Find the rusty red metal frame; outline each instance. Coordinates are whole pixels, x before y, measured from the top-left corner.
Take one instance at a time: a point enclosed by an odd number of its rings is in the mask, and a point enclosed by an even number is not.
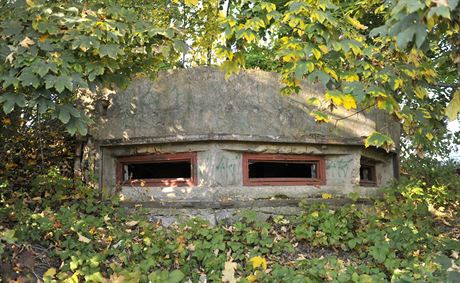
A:
[[[284,186],[289,185],[326,185],[325,161],[323,156],[311,155],[297,155],[275,154],[255,154],[243,153],[243,183],[245,186],[274,185]],[[249,161],[255,161],[278,162],[285,162],[302,163],[317,164],[317,170],[318,178],[249,178]]]
[[[186,153],[162,154],[154,154],[130,156],[118,157],[116,167],[116,179],[118,185],[143,186],[175,187],[176,186],[195,186],[197,183],[197,169],[197,156],[196,152],[190,152]],[[191,161],[191,178],[177,178],[155,179],[146,179],[124,180],[124,165],[139,163],[157,163],[176,162],[179,161]]]

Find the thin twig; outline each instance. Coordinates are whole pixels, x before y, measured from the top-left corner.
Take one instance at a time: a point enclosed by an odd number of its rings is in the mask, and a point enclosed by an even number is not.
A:
[[[334,119],[335,121],[335,126],[337,126],[337,123],[342,120],[347,119],[353,116],[365,111],[366,110],[375,106],[376,106],[377,103],[375,103],[373,104],[368,106],[347,116],[336,119]]]

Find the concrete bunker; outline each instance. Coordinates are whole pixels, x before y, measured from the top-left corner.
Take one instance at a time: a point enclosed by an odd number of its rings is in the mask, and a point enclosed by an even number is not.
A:
[[[364,148],[363,139],[376,130],[390,134],[395,141],[399,140],[400,125],[391,117],[380,111],[361,112],[357,114],[340,108],[330,114],[337,118],[348,117],[336,124],[318,123],[307,113],[313,107],[306,102],[313,97],[322,98],[323,89],[304,83],[298,95],[284,96],[280,94],[281,85],[277,74],[256,70],[244,71],[225,80],[223,73],[214,68],[200,67],[161,72],[155,80],[136,79],[125,89],[114,92],[108,96],[108,106],[97,111],[94,118],[95,122],[83,147],[82,162],[78,166],[85,172],[94,172],[98,179],[100,188],[112,194],[119,193],[125,202],[144,203],[161,206],[171,203],[207,207],[226,207],[281,199],[286,202],[319,197],[325,192],[337,196],[346,196],[353,191],[365,196],[377,194],[380,188],[398,175],[398,145],[390,152],[372,148]]]

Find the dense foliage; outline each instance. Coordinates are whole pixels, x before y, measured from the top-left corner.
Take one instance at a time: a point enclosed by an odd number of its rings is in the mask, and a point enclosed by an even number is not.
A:
[[[81,280],[96,282],[176,282],[191,281],[258,282],[316,282],[320,281],[349,282],[457,282],[460,275],[458,215],[460,178],[447,167],[433,174],[430,183],[410,180],[386,190],[383,199],[376,200],[371,206],[356,204],[335,207],[324,204],[305,206],[301,215],[291,217],[275,216],[267,221],[262,220],[252,211],[241,212],[242,219],[233,223],[222,223],[213,227],[203,220],[195,219],[165,227],[159,222],[149,222],[147,210],[128,210],[119,206],[116,199],[101,201],[96,190],[80,184],[74,189],[74,180],[62,177],[56,169],[37,178],[26,194],[18,194],[13,198],[5,198],[7,188],[3,184],[0,193],[0,253],[2,260],[0,269],[4,279],[44,278],[48,282],[77,282]]]
[[[0,66],[0,102],[5,113],[9,113],[15,108],[29,107],[41,114],[48,112],[63,123],[70,133],[86,134],[86,126],[90,121],[83,107],[77,106],[76,101],[81,93],[89,89],[98,93],[99,88],[122,84],[135,75],[150,75],[163,68],[182,67],[204,64],[220,64],[227,74],[235,73],[242,67],[257,67],[281,73],[285,94],[298,91],[300,81],[304,79],[323,84],[327,103],[310,113],[319,122],[335,121],[328,112],[339,106],[358,111],[376,108],[385,110],[403,123],[403,130],[418,154],[430,153],[445,154],[445,144],[458,141],[446,131],[446,116],[455,121],[460,108],[459,74],[460,70],[460,11],[458,0],[339,1],[333,0],[291,1],[283,0],[261,1],[234,0],[138,1],[111,0],[97,1],[66,1],[0,1],[2,12],[0,16],[0,60],[5,63]],[[394,144],[383,130],[369,137],[365,144],[389,148]]]

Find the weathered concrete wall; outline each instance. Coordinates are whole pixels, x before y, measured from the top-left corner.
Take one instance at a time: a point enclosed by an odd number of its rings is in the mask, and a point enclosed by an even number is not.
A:
[[[282,199],[300,199],[308,197],[320,197],[322,193],[330,193],[336,196],[346,196],[352,192],[357,192],[363,196],[370,196],[378,194],[378,187],[364,187],[359,185],[359,169],[361,156],[366,156],[377,161],[377,186],[383,186],[393,178],[393,162],[391,156],[377,151],[363,149],[359,146],[327,145],[271,144],[264,144],[241,142],[202,142],[186,144],[170,144],[142,146],[119,146],[103,147],[102,186],[121,195],[123,200],[129,202],[147,202],[200,201],[221,203],[257,200]],[[116,191],[115,169],[117,157],[122,156],[152,153],[178,153],[181,152],[198,152],[197,161],[197,185],[192,187],[157,187],[123,186]],[[305,154],[324,155],[326,160],[326,184],[319,186],[243,186],[242,152],[262,153]]]
[[[217,69],[203,67],[161,73],[154,82],[144,79],[136,80],[126,89],[111,94],[108,109],[102,109],[95,117],[96,122],[90,132],[93,143],[90,150],[95,158],[92,167],[99,179],[100,187],[107,192],[120,194],[125,202],[178,202],[182,201],[226,203],[255,202],[276,199],[296,200],[319,197],[326,192],[338,196],[346,196],[353,191],[365,196],[376,195],[379,188],[392,180],[394,175],[393,153],[389,154],[373,149],[363,149],[363,138],[375,131],[384,129],[397,142],[399,138],[399,126],[392,118],[379,111],[365,112],[350,116],[351,112],[339,108],[332,113],[333,118],[350,117],[336,124],[316,123],[306,110],[310,109],[306,102],[308,98],[315,97],[322,98],[322,91],[307,84],[299,95],[281,96],[279,79],[276,74],[253,70],[244,72],[227,80]],[[147,187],[123,186],[117,188],[115,172],[117,157],[158,153],[178,153],[197,152],[197,185],[192,187]],[[321,155],[325,157],[326,173],[326,184],[319,186],[243,186],[243,156],[245,152],[253,153]],[[361,157],[366,157],[376,161],[377,187],[360,186],[359,170]]]
[[[214,68],[200,67],[201,68],[183,69],[160,73],[155,81],[140,79],[133,82],[127,89],[118,91],[110,97],[111,101],[107,109],[95,117],[96,122],[91,132],[95,139],[107,144],[141,144],[186,141],[217,140],[236,140],[299,143],[344,144],[362,144],[363,138],[376,130],[382,129],[393,136],[396,142],[399,138],[399,126],[389,116],[377,111],[360,113],[341,121],[336,125],[316,122],[305,111],[312,108],[305,102],[312,97],[323,98],[323,90],[304,83],[300,95],[280,96],[281,85],[277,74],[256,70],[245,71],[226,80],[222,72]],[[353,113],[340,108],[331,113],[331,117],[339,118],[349,115]]]

